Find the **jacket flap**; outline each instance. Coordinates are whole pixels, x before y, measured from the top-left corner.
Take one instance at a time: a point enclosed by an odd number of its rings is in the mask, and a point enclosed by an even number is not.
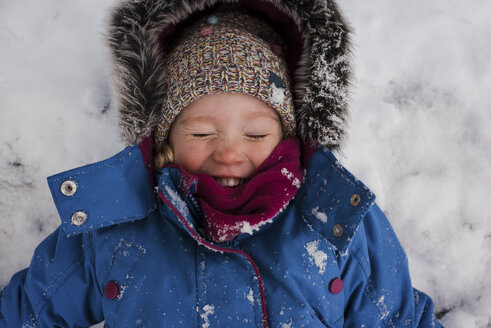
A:
[[[375,201],[375,196],[362,182],[358,180],[338,162],[332,152],[327,149],[316,151],[311,160],[304,184],[307,188],[302,188],[299,192],[297,199],[301,202],[304,215],[313,229],[320,232],[328,241],[336,247],[339,252],[344,253],[361,221]]]
[[[153,189],[149,179],[140,149],[137,145],[133,145],[112,157],[103,161],[84,166],[55,175],[47,178],[51,193],[61,219],[63,229],[67,235],[72,235],[93,230],[123,222],[137,220],[145,217],[154,209]]]

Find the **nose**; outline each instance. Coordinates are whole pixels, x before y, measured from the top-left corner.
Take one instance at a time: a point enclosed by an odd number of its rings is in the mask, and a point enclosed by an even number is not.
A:
[[[246,156],[244,154],[237,145],[232,144],[228,143],[229,144],[224,144],[219,147],[214,151],[213,158],[216,162],[221,164],[228,165],[237,165],[242,163],[246,160]]]

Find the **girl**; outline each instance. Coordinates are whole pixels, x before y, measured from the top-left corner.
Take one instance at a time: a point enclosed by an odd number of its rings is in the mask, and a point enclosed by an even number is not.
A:
[[[48,182],[63,224],[37,248],[29,268],[16,274],[0,296],[0,327],[87,327],[105,320],[105,327],[436,327],[431,299],[411,286],[405,255],[382,211],[374,204],[374,195],[337,162],[331,151],[340,147],[346,116],[346,95],[349,76],[349,31],[334,3],[326,0],[261,2],[248,0],[234,6],[221,6],[215,1],[153,1],[124,1],[114,12],[109,36],[115,63],[116,90],[125,138],[130,146],[110,159],[49,177]]]

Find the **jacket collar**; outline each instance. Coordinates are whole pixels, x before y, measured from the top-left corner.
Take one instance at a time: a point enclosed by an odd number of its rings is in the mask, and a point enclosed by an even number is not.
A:
[[[47,178],[48,184],[62,223],[62,227],[67,235],[73,235],[120,223],[142,219],[154,210],[154,202],[153,190],[139,146],[133,145],[108,159],[51,176]]]
[[[375,201],[375,196],[362,182],[357,179],[345,168],[339,163],[333,153],[328,148],[317,150],[311,158],[304,183],[295,200],[303,215],[312,228],[321,233],[341,254],[345,252],[351,240],[361,221]]]

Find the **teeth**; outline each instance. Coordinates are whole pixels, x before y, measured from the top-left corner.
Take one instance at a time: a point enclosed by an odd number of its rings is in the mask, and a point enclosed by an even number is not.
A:
[[[217,177],[219,178],[215,178],[218,183],[223,186],[230,187],[235,187],[241,184],[242,184],[243,179],[231,178],[227,178]]]

